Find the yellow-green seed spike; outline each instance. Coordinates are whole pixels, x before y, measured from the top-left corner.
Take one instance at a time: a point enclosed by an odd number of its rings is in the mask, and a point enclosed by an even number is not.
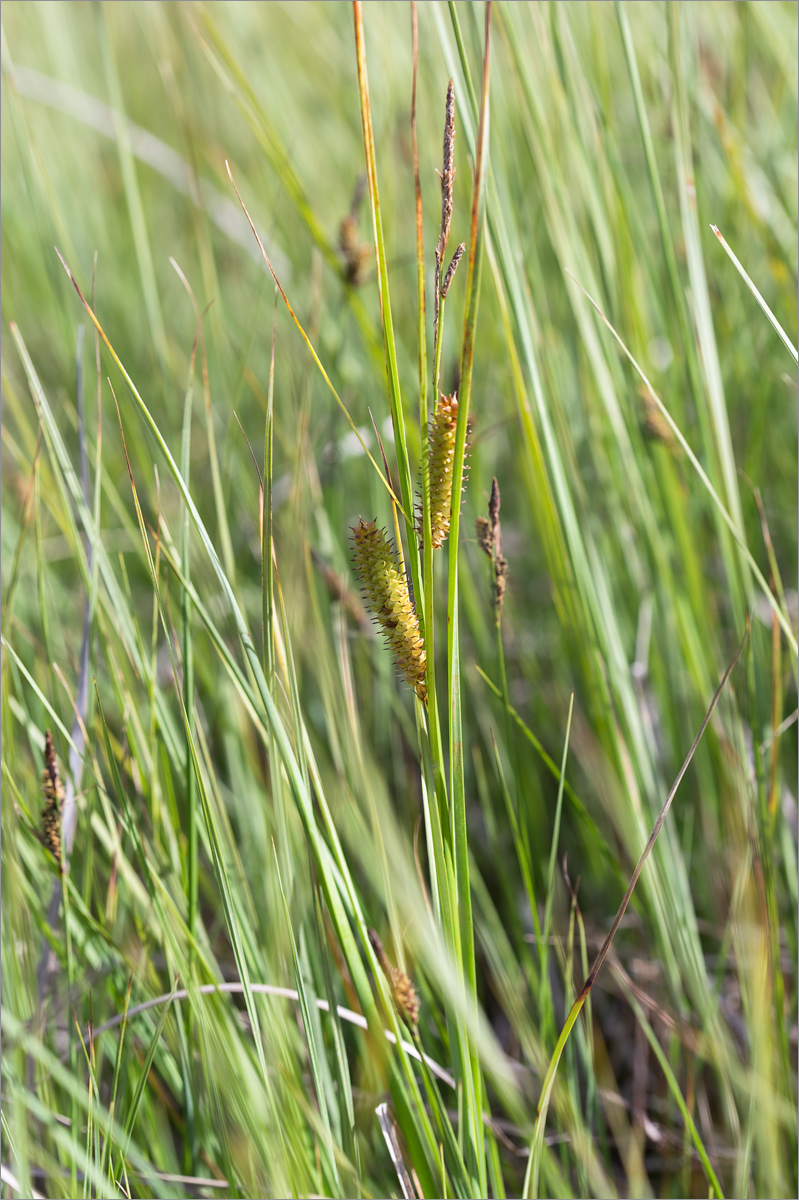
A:
[[[384,530],[377,527],[375,521],[366,522],[359,518],[359,524],[353,530],[355,564],[361,578],[367,606],[384,632],[398,669],[423,702],[427,697],[426,674],[426,654],[415,608],[409,593],[407,581],[397,564],[395,552]]]
[[[433,548],[441,547],[448,534],[451,520],[452,490],[458,406],[457,393],[447,396],[441,394],[431,419],[428,440],[428,466],[430,485],[431,537]]]

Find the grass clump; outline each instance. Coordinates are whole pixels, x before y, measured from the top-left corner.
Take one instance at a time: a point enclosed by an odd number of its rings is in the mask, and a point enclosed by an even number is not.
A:
[[[793,1196],[797,1187],[796,550],[796,9],[794,5],[342,4],[27,5],[9,0],[2,12],[2,874],[2,1194],[62,1196]],[[373,616],[391,654],[368,633]]]

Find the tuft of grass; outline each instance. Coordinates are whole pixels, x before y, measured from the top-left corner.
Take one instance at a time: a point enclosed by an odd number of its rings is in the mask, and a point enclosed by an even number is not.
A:
[[[795,5],[354,4],[30,5],[8,0],[2,18],[2,660],[2,931],[4,1094],[0,1141],[4,1194],[64,1196],[789,1196],[797,1193],[796,547],[797,111]]]

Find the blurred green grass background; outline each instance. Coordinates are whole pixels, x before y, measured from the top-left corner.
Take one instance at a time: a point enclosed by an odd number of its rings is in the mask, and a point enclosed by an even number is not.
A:
[[[726,1195],[796,1195],[796,654],[708,492],[567,269],[593,296],[642,367],[710,478],[796,636],[797,368],[709,228],[718,225],[791,339],[797,329],[797,7],[790,3],[494,5],[487,233],[471,401],[475,422],[461,530],[460,611],[467,811],[486,1097],[499,1124],[484,1131],[491,1194],[520,1194],[540,1085],[561,1024],[746,622],[754,620],[741,663],[686,777],[585,1017],[560,1066],[542,1164],[542,1195],[707,1195],[708,1183],[675,1093],[680,1092]],[[288,1000],[259,1000],[262,1073],[243,1005],[200,995],[102,1034],[89,1069],[73,1025],[102,1024],[130,1002],[240,974],[209,830],[215,828],[251,978],[356,1006],[349,960],[336,935],[286,774],[243,698],[252,678],[232,679],[212,633],[244,664],[221,587],[195,532],[190,577],[209,620],[183,608],[183,505],[154,438],[103,350],[101,472],[94,497],[98,442],[93,329],[85,328],[83,420],[75,396],[76,336],[84,316],[54,244],[90,298],[96,252],[96,313],[178,462],[259,649],[262,607],[258,477],[246,438],[262,468],[275,291],[224,169],[228,161],[282,284],[336,388],[375,456],[370,411],[394,461],[375,270],[349,285],[337,241],[365,163],[350,5],[343,3],[5,3],[2,12],[2,426],[4,1165],[45,1195],[401,1195],[375,1109],[386,1087],[378,1050],[360,1029],[317,1018],[310,1033]],[[364,911],[396,961],[405,955],[422,997],[421,1044],[447,1070],[454,1068],[448,970],[425,907],[419,756],[411,699],[355,607],[348,531],[360,515],[390,525],[388,498],[280,302],[274,366],[273,535],[283,601],[273,694],[314,797],[326,797]],[[411,465],[420,463],[409,5],[368,3],[364,11],[382,209]],[[454,75],[458,107],[453,242],[468,241],[475,123],[463,61],[479,94],[483,4],[419,5],[419,153],[429,290],[440,207],[438,175],[446,83]],[[197,946],[188,940],[186,743],[107,376],[112,378],[144,522],[162,531],[157,567],[176,646],[193,645],[195,734],[212,820],[200,827]],[[55,877],[27,822],[37,821],[45,728],[78,795],[67,914],[47,910]],[[76,472],[83,428],[92,510],[118,591],[92,572],[46,418],[43,435],[10,324],[18,326]],[[487,567],[472,532],[496,475],[502,492],[503,548],[511,569],[502,629],[512,720],[483,677],[500,682]],[[464,1173],[444,1131],[435,1187],[469,1195],[467,1097],[441,1091],[467,1163]],[[198,357],[189,446],[181,456],[186,380],[198,320],[172,259],[189,282],[204,317],[207,387]],[[549,869],[558,783],[525,730],[559,764],[573,688],[575,702],[555,875]],[[88,603],[87,744],[79,777],[69,756]],[[441,384],[456,386],[464,294],[460,275],[448,304]],[[415,1119],[392,1096],[404,1154],[426,1196],[435,1167],[414,1142]],[[156,1174],[226,1180],[209,1192]],[[549,901],[553,944],[546,955],[537,937]],[[47,983],[41,973],[43,939],[55,953]],[[646,1033],[662,1045],[674,1088]],[[359,233],[371,243],[368,196]]]

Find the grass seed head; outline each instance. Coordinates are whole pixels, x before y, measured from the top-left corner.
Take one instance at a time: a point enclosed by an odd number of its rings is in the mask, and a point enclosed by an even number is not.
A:
[[[341,223],[339,230],[339,245],[344,262],[344,271],[347,282],[354,286],[360,286],[365,280],[369,269],[372,251],[369,245],[360,241],[357,224],[352,216],[348,215]]]
[[[442,205],[440,236],[438,246],[438,259],[442,260],[449,235],[452,213],[455,169],[454,162],[455,112],[454,81],[450,79],[447,91],[445,115],[445,126],[443,144],[443,159],[441,177]]]
[[[640,420],[640,424],[644,437],[649,441],[656,441],[662,443],[675,453],[679,449],[673,432],[655,400],[649,388],[642,384],[638,390],[642,403],[642,412]]]
[[[40,818],[40,833],[42,842],[54,857],[60,870],[62,865],[61,848],[61,820],[64,801],[64,789],[60,777],[51,733],[47,729],[45,737],[45,768],[42,774],[42,783],[44,802]]]
[[[501,615],[507,583],[508,567],[507,561],[505,557],[501,555],[494,562],[494,580],[496,612],[498,617]]]
[[[462,257],[465,251],[465,243],[461,243],[456,250],[445,273],[441,287],[441,297],[443,301],[446,297]]]
[[[489,514],[488,518],[478,517],[476,521],[477,540],[481,548],[492,560],[495,610],[498,620],[501,614],[507,583],[508,565],[501,548],[501,528],[499,516],[501,501],[497,479],[494,476],[488,508]]]
[[[428,466],[429,478],[432,545],[437,548],[442,545],[449,531],[451,520],[453,476],[458,409],[458,400],[455,392],[448,396],[441,394],[430,422],[428,437]]]
[[[399,1014],[403,1017],[416,1029],[418,1025],[420,1006],[418,994],[410,978],[405,972],[391,964],[388,959],[378,934],[374,929],[368,929],[369,938],[382,969],[389,983],[394,1004]]]
[[[440,231],[435,253],[434,323],[435,337],[438,338],[438,327],[442,289],[441,271],[451,226],[455,170],[454,161],[455,112],[454,81],[450,79],[447,90],[442,167],[440,176],[442,199]],[[452,281],[459,257],[457,251],[447,272],[448,279],[447,288]]]
[[[427,697],[426,674],[426,654],[414,604],[410,597],[407,580],[399,568],[394,550],[384,529],[379,528],[374,521],[366,522],[361,518],[353,533],[355,563],[362,582],[364,597],[368,608],[383,630],[399,671],[423,702]]]
[[[493,558],[492,540],[489,519],[481,516],[476,518],[476,530],[478,543],[485,554]]]
[[[359,220],[366,182],[365,176],[361,176],[356,185],[350,210],[341,223],[339,229],[339,247],[344,263],[344,272],[347,283],[357,287],[364,282],[368,272],[372,255],[372,247],[367,243],[362,242],[359,233]]]

